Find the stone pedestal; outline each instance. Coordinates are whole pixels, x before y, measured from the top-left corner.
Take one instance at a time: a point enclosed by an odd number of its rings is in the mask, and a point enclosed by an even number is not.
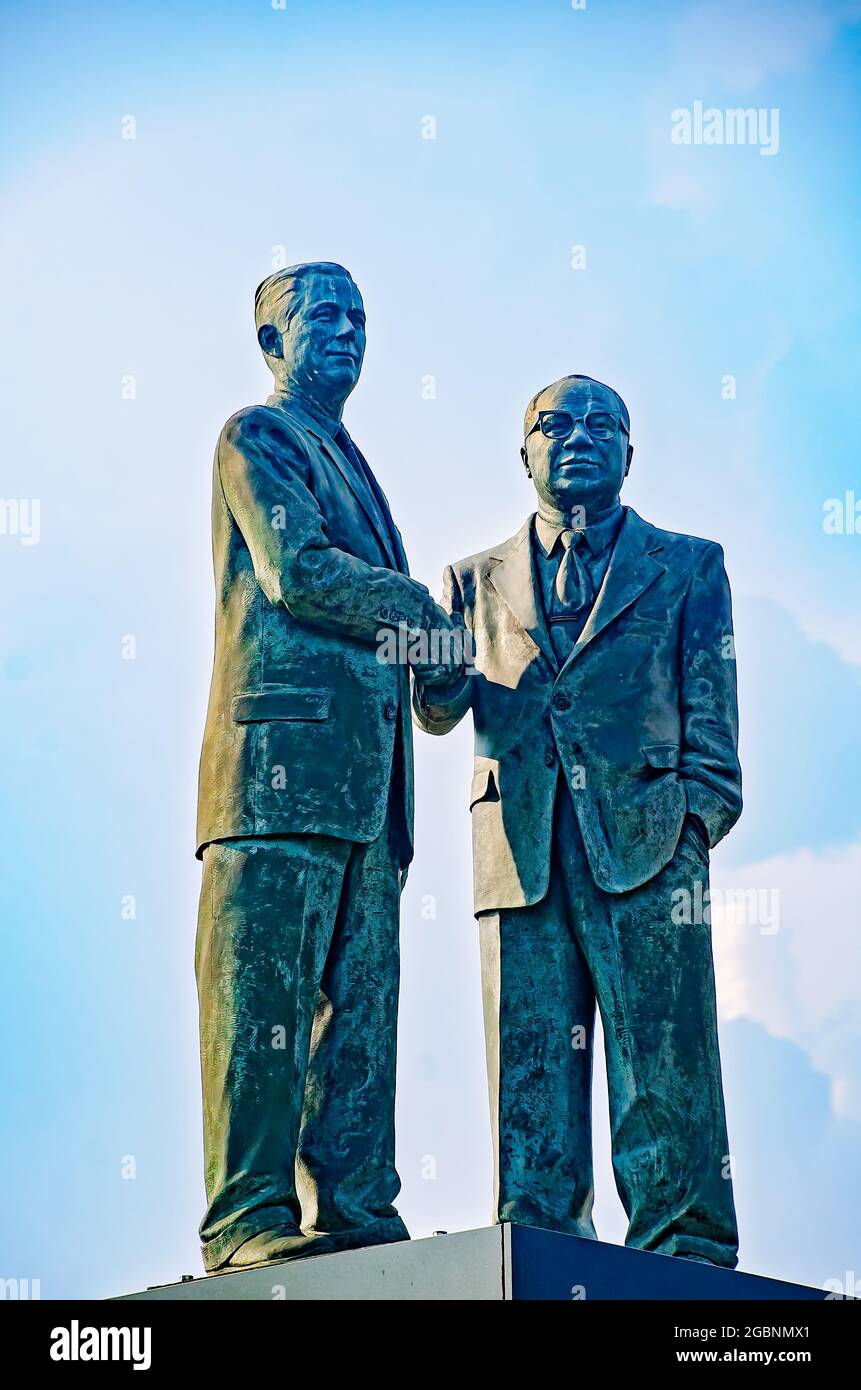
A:
[[[718,1268],[680,1258],[652,1254],[528,1227],[505,1225],[295,1261],[275,1263],[256,1269],[190,1279],[123,1296],[125,1300],[405,1301],[610,1300],[825,1300],[824,1290]]]

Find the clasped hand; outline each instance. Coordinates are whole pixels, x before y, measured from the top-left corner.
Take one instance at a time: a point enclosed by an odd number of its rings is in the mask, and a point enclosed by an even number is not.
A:
[[[450,615],[438,604],[434,624],[427,632],[427,660],[423,659],[425,652],[418,652],[418,659],[411,655],[410,664],[417,682],[424,687],[438,687],[454,684],[466,670],[466,633],[462,617],[458,614]]]

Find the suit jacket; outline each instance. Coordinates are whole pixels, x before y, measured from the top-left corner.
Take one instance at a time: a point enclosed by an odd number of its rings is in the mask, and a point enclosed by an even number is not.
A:
[[[599,888],[622,893],[650,880],[673,856],[687,810],[701,817],[713,846],[731,827],[741,811],[741,777],[737,754],[737,708],[730,593],[718,544],[657,529],[627,508],[604,581],[582,633],[561,669],[549,638],[534,573],[531,516],[513,539],[446,569],[444,603],[461,614],[475,641],[476,671],[447,695],[414,692],[416,721],[430,733],[447,733],[471,706],[475,731],[475,765],[471,794],[476,912],[529,905],[542,899],[548,888],[554,800],[560,769],[569,782],[591,871]]]
[[[216,600],[214,664],[200,766],[197,853],[214,838],[316,832],[365,843],[379,835],[386,811],[396,736],[402,740],[405,824],[411,845],[413,797],[412,750],[409,711],[409,676],[405,667],[378,662],[376,640],[379,628],[406,623],[412,627],[430,627],[437,609],[427,589],[410,578],[403,546],[384,495],[358,455],[386,526],[382,529],[357,474],[327,431],[288,396],[276,395],[233,416],[222,429],[214,461],[212,523]]]

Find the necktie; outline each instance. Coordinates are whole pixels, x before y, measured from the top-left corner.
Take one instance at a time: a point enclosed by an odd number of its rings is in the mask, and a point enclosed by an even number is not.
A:
[[[578,550],[578,544],[582,542],[582,533],[569,529],[561,533],[563,552],[555,580],[555,593],[560,608],[575,611],[579,610],[591,604],[594,598],[594,591],[589,574]]]

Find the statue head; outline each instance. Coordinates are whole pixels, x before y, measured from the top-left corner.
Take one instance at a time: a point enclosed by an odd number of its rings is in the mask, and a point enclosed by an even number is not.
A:
[[[258,340],[280,391],[292,385],[331,415],[339,419],[344,402],[359,378],[365,349],[365,313],[360,293],[347,269],[332,262],[296,264],[270,276],[260,284],[255,297],[255,318]]]
[[[611,388],[586,376],[569,375],[538,392],[529,403],[524,418],[524,443],[520,453],[528,476],[532,479],[541,502],[556,511],[569,512],[576,507],[583,508],[587,520],[606,511],[615,503],[632,459],[629,413],[623,399]]]

